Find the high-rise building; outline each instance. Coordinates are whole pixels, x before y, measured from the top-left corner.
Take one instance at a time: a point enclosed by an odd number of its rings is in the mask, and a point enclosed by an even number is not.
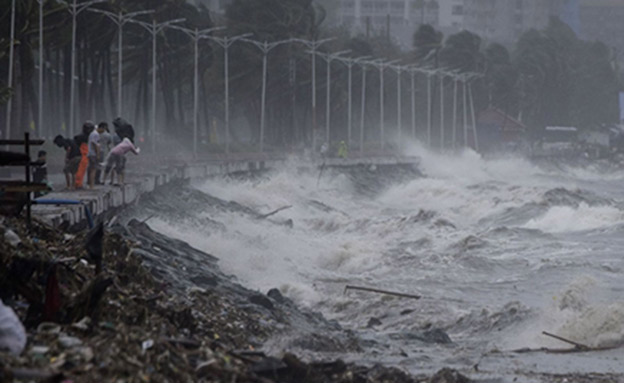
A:
[[[464,0],[464,28],[481,36],[484,40],[506,44],[512,44],[519,38],[521,34],[531,29],[543,29],[548,25],[550,17],[560,15],[566,0]]]
[[[440,2],[427,0],[423,2],[415,0],[339,0],[338,18],[337,23],[348,28],[355,34],[382,35],[389,34],[400,46],[411,46],[413,34],[421,23],[426,23],[438,27]]]
[[[624,39],[621,38],[624,36],[624,2],[620,0],[581,0],[580,9],[581,31],[581,36],[585,39],[591,41],[601,41],[611,48],[615,50],[621,62],[623,57],[624,49]]]

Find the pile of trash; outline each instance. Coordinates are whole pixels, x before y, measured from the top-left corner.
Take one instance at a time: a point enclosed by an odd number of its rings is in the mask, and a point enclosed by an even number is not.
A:
[[[71,235],[58,232],[36,221],[29,228],[19,219],[0,218],[0,382],[26,381],[31,382],[230,382],[416,382],[430,379],[412,377],[397,369],[377,366],[370,368],[346,364],[339,360],[325,363],[305,363],[289,352],[278,358],[266,355],[259,348],[276,332],[287,332],[293,321],[305,321],[307,327],[313,322],[319,331],[334,331],[322,326],[337,326],[326,322],[317,314],[300,312],[291,301],[275,292],[265,295],[245,289],[221,274],[216,267],[212,273],[192,275],[188,262],[216,263],[216,259],[181,242],[175,243],[150,230],[146,224],[136,221],[106,229],[101,224],[89,233]],[[338,338],[326,335],[303,334],[295,343],[305,343],[302,339],[314,338],[315,347],[329,347],[335,350],[354,350],[357,346],[349,336]],[[174,277],[176,268],[193,276],[182,279]]]

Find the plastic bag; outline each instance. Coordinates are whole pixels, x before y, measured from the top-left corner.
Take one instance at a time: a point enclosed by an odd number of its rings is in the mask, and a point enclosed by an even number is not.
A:
[[[26,346],[27,338],[25,330],[22,324],[12,308],[4,305],[0,299],[0,350],[7,351],[16,355],[20,355]]]

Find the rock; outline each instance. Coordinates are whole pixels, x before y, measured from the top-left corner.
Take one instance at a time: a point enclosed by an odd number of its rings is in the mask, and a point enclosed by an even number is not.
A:
[[[263,295],[259,294],[256,294],[249,297],[249,301],[254,304],[264,307],[270,310],[274,310],[274,306],[273,304],[269,298]]]
[[[426,331],[422,334],[422,340],[428,343],[448,344],[452,343],[452,341],[448,334],[444,331],[440,329],[434,329]]]
[[[465,376],[461,374],[457,371],[449,368],[444,368],[436,373],[429,381],[429,383],[472,383],[473,381]]]
[[[7,351],[15,355],[20,355],[25,348],[27,339],[25,329],[12,308],[5,306],[0,299],[0,351]]]
[[[382,324],[381,320],[375,317],[371,317],[368,322],[367,327],[367,328],[371,328]]]
[[[286,302],[286,299],[277,288],[273,288],[268,291],[267,296],[279,303],[282,304]]]
[[[252,365],[250,369],[254,372],[260,375],[272,375],[279,370],[286,368],[287,366],[282,360],[272,357],[266,357]]]
[[[71,348],[82,345],[82,341],[79,339],[75,337],[68,336],[64,335],[66,336],[59,336],[58,340],[60,345],[64,348]]]

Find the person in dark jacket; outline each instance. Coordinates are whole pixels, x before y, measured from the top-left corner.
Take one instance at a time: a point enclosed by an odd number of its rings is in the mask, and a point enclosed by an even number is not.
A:
[[[81,159],[81,154],[78,146],[73,140],[68,138],[64,138],[61,134],[55,137],[54,142],[58,147],[63,148],[66,152],[65,161],[65,165],[63,171],[65,175],[66,181],[66,187],[69,189],[73,189],[75,184],[75,175],[78,169]]]

